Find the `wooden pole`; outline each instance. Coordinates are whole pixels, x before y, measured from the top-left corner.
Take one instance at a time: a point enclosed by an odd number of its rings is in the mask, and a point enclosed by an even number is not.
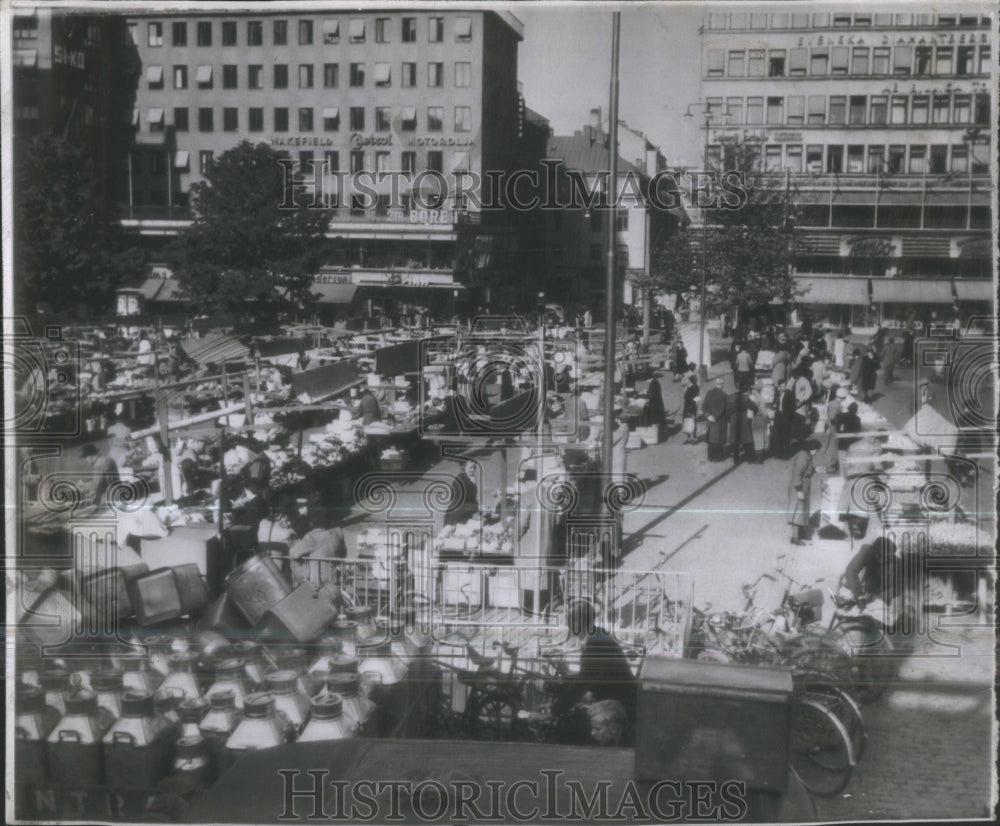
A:
[[[251,396],[249,375],[245,369],[242,375],[246,420],[246,424],[253,425],[253,408]]]
[[[161,458],[161,465],[163,472],[163,493],[165,502],[168,506],[173,504],[174,495],[173,488],[171,449],[169,435],[169,417],[166,394],[159,394],[157,401],[157,412]]]
[[[223,536],[224,528],[224,516],[225,506],[224,495],[226,484],[225,452],[226,432],[226,424],[220,425],[220,455],[219,460],[220,472],[218,522],[218,529],[220,540]]]

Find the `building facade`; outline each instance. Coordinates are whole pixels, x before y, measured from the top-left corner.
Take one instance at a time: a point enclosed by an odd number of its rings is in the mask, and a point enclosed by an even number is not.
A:
[[[716,11],[704,15],[702,91],[707,110],[706,164],[720,165],[727,142],[756,145],[762,167],[791,192],[799,238],[795,263],[800,307],[818,319],[864,327],[908,321],[943,321],[988,312],[992,297],[991,182],[989,171],[993,137],[994,29],[991,17],[980,13],[879,13],[858,8],[816,12],[792,5],[787,12]]]

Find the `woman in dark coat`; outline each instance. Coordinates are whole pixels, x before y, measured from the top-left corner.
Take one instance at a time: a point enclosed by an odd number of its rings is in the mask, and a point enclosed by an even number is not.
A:
[[[757,405],[751,400],[745,391],[738,390],[728,398],[732,414],[730,418],[729,439],[732,450],[734,465],[739,465],[742,457],[752,464],[757,464],[757,457],[754,444],[753,421],[758,409]]]
[[[721,461],[725,458],[726,446],[728,434],[728,399],[723,387],[723,379],[717,379],[715,386],[706,393],[703,403],[703,412],[708,420],[707,439],[707,450],[708,460],[715,462]]]
[[[657,426],[662,427],[665,423],[666,417],[661,386],[657,378],[653,378],[650,382],[647,391],[647,420],[650,426]]]
[[[687,369],[688,361],[688,355],[683,343],[679,337],[675,342],[674,357],[672,368],[674,376],[674,381],[678,382]]]
[[[849,368],[849,377],[852,390],[856,393],[860,392],[860,383],[863,358],[861,348],[855,348],[852,352]]]
[[[690,374],[687,387],[685,388],[682,411],[682,417],[686,433],[685,444],[697,442],[698,438],[697,429],[697,401],[699,393],[696,374]]]
[[[870,398],[870,394],[874,391],[877,381],[877,372],[879,365],[874,348],[869,347],[867,351],[861,360],[860,373],[860,388],[863,393],[863,401],[868,402]]]
[[[817,442],[809,442],[798,451],[792,460],[788,493],[788,520],[791,527],[791,544],[802,545],[802,528],[808,526],[811,513],[810,497],[811,489],[811,479],[815,472],[813,457],[819,446]]]

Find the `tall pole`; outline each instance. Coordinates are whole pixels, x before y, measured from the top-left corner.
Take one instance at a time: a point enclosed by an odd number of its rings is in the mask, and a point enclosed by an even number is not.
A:
[[[617,190],[618,131],[620,11],[613,13],[612,30],[612,57],[610,90],[609,135],[608,145],[610,178],[608,188],[610,197],[606,228],[606,331],[605,352],[602,461],[604,488],[606,492],[612,483],[613,444],[614,434],[614,388],[616,337],[616,270],[617,214],[616,208]],[[615,546],[609,550],[616,557],[618,552],[616,540]]]
[[[703,205],[701,209],[702,231],[702,241],[701,246],[702,262],[699,320],[699,351],[698,366],[700,381],[704,383],[707,379],[707,369],[704,356],[704,346],[706,315],[707,250],[708,243],[707,222],[707,207]],[[705,133],[703,155],[703,160],[706,173],[708,164],[709,124],[709,116],[706,112],[705,121]]]

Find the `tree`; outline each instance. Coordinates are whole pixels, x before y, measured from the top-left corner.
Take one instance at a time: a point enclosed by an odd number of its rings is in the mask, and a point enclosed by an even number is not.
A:
[[[112,204],[101,193],[93,156],[86,149],[55,136],[42,136],[29,143],[18,156],[15,191],[15,254],[14,301],[18,312],[32,312],[42,303],[57,313],[73,312],[81,304],[98,313],[113,313],[113,293],[116,288],[138,276],[142,270],[143,253],[122,228]]]
[[[293,186],[286,154],[265,145],[244,141],[218,158],[208,169],[205,181],[191,186],[191,198],[196,217],[190,228],[177,241],[176,273],[186,297],[196,307],[258,321],[274,319],[282,309],[307,306],[314,300],[310,292],[314,273],[323,260],[329,215],[321,210],[309,209],[310,198],[300,193],[297,202],[293,197]]]
[[[720,177],[727,176],[727,187],[743,192],[738,196],[722,194],[726,198],[716,201],[716,208],[708,210],[706,270],[707,300],[716,312],[744,314],[768,305],[775,299],[787,302],[795,298],[796,290],[791,270],[795,247],[793,193],[785,179],[766,174],[762,168],[759,144],[741,143],[723,143],[722,161],[717,166]],[[670,292],[679,292],[700,284],[702,267],[701,246],[703,235],[700,228],[682,228],[656,245],[652,254],[652,272],[660,288]],[[721,195],[717,188],[712,195]]]

